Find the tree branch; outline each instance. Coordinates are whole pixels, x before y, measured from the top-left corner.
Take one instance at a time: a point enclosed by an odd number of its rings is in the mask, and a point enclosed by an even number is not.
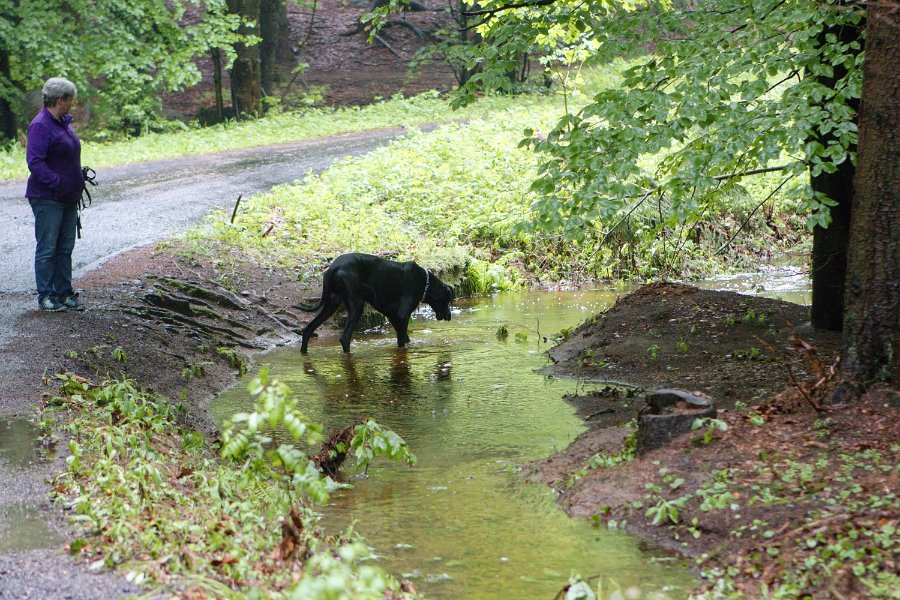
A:
[[[713,255],[717,255],[730,245],[757,211],[763,205],[774,196],[775,193],[782,188],[785,184],[797,175],[792,174],[787,177],[775,188],[770,193],[766,198],[755,207],[740,226],[734,233]]]
[[[717,176],[713,177],[714,180],[719,181],[730,179],[738,177],[747,176],[771,172],[782,171],[788,168],[789,165],[780,165],[778,166],[761,168],[743,172]]]
[[[510,10],[518,8],[522,8],[544,6],[553,4],[557,0],[532,0],[534,1],[511,4],[506,4],[495,8],[470,11],[466,11],[462,13],[465,16],[493,15]]]

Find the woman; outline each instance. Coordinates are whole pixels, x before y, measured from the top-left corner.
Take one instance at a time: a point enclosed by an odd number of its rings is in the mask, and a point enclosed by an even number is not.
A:
[[[73,117],[69,114],[77,93],[75,85],[65,78],[55,77],[47,80],[42,89],[44,106],[28,127],[26,159],[30,173],[25,194],[28,199],[35,217],[35,274],[39,308],[46,311],[83,310],[83,306],[72,288],[72,253],[75,244],[79,202],[84,182],[80,159],[80,140],[70,125]]]

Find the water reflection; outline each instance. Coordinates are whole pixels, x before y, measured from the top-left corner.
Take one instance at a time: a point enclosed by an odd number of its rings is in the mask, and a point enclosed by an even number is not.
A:
[[[786,266],[773,266],[754,273],[745,273],[715,277],[705,281],[690,283],[703,289],[731,291],[743,294],[756,295],[782,300],[806,306],[811,305],[811,283],[808,269]]]
[[[42,445],[38,429],[29,421],[22,419],[14,419],[8,420],[0,419],[0,464],[8,468],[23,468],[46,459],[49,451]]]
[[[369,468],[367,477],[352,477],[354,489],[337,494],[324,510],[326,526],[335,532],[357,520],[357,528],[380,555],[379,561],[388,571],[410,578],[432,598],[501,598],[552,597],[564,586],[572,568],[586,576],[604,573],[623,585],[639,584],[645,589],[679,588],[691,582],[682,564],[652,562],[653,553],[644,552],[631,536],[593,528],[588,521],[570,519],[559,509],[549,488],[522,483],[515,466],[565,448],[585,427],[561,396],[575,391],[576,382],[547,379],[533,371],[546,363],[544,338],[584,320],[611,305],[617,295],[607,291],[505,294],[495,298],[462,301],[451,323],[416,319],[411,329],[412,344],[398,349],[392,335],[358,337],[349,356],[323,339],[304,356],[295,348],[280,349],[264,358],[272,375],[290,385],[306,414],[330,430],[369,416],[403,435],[420,461],[415,468],[380,461]],[[246,395],[240,387],[214,401],[212,409],[219,419],[247,407]],[[502,324],[511,335],[500,340],[495,333]]]
[[[48,548],[61,543],[63,539],[61,533],[50,528],[47,515],[43,513],[40,507],[32,504],[13,504],[11,505],[0,505],[0,553],[11,552],[19,552],[37,549]]]

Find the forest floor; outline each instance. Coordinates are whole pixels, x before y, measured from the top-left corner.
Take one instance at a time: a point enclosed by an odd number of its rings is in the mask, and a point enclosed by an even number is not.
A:
[[[774,300],[658,283],[620,299],[610,311],[574,331],[550,353],[556,375],[621,382],[642,390],[670,387],[702,391],[716,400],[724,432],[714,422],[630,461],[623,450],[641,394],[611,387],[608,392],[570,398],[589,429],[568,450],[523,467],[526,477],[557,488],[561,505],[573,516],[592,517],[704,561],[699,569],[712,569],[747,597],[761,596],[760,583],[789,585],[800,595],[853,598],[879,595],[861,581],[884,581],[884,591],[897,581],[896,532],[900,516],[897,503],[900,426],[898,392],[876,385],[862,400],[849,406],[826,406],[840,336],[811,330],[805,308]],[[38,405],[47,391],[46,378],[64,370],[93,378],[119,372],[187,406],[186,423],[211,436],[218,435],[203,405],[237,379],[259,350],[298,341],[297,329],[308,319],[290,306],[319,293],[317,281],[302,284],[293,276],[230,255],[212,263],[199,260],[176,246],[138,248],[112,260],[75,282],[89,307],[85,312],[26,313],[3,354],[18,365],[16,379],[0,381],[0,394]],[[300,85],[327,85],[324,102],[334,105],[360,104],[396,93],[449,88],[455,83],[450,69],[433,63],[415,80],[406,79],[407,60],[422,43],[409,27],[392,26],[383,44],[368,45],[363,34],[343,37],[364,8],[330,1],[320,3],[312,29],[301,8],[292,7],[292,40],[309,66]],[[436,12],[408,14],[422,30],[446,24],[447,16]],[[177,112],[210,95],[202,89],[192,98],[169,98],[168,107]],[[322,336],[336,333],[333,320],[319,330]]]
[[[276,79],[276,95],[284,101],[284,108],[289,110],[309,103],[334,107],[359,106],[399,94],[409,96],[432,90],[443,92],[451,90],[457,83],[453,71],[446,63],[436,60],[424,60],[413,74],[408,68],[418,50],[445,37],[453,22],[445,3],[429,0],[419,3],[428,10],[406,12],[402,16],[390,15],[387,25],[370,45],[366,31],[351,33],[357,29],[357,21],[366,12],[369,2],[362,0],[317,0],[314,12],[308,5],[288,4],[288,15],[291,59],[280,66],[280,72]],[[189,120],[198,116],[201,111],[211,111],[215,104],[211,60],[202,60],[197,63],[204,80],[186,92],[167,94],[163,99],[169,116]],[[293,78],[291,71],[298,64],[308,65],[299,77]],[[227,71],[223,77],[223,88],[227,90],[229,85]]]

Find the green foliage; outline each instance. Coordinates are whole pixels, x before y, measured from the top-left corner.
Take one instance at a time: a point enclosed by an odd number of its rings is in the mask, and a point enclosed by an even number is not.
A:
[[[636,457],[637,441],[637,434],[634,432],[628,434],[624,437],[622,450],[618,453],[610,454],[601,451],[591,457],[588,463],[588,468],[592,469],[601,468],[610,468],[631,461]]]
[[[317,526],[318,515],[296,502],[295,479],[288,474],[291,468],[303,473],[294,454],[262,444],[261,430],[275,423],[297,441],[316,440],[318,428],[306,423],[289,400],[286,388],[264,377],[253,382],[257,411],[240,420],[236,432],[222,442],[231,454],[226,461],[218,461],[201,434],[178,427],[175,410],[165,398],[142,391],[130,380],[110,380],[98,386],[74,374],[59,374],[59,394],[50,401],[48,410],[65,410],[69,454],[65,473],[54,480],[56,497],[68,505],[81,534],[69,545],[70,552],[91,562],[93,568],[127,566],[127,580],[150,586],[150,595],[190,595],[231,598],[246,597],[274,597],[333,598],[341,597],[380,598],[399,593],[399,585],[379,568],[361,563],[371,555],[351,531],[337,537],[326,536]],[[297,531],[289,540],[299,551],[272,569],[272,561],[285,541],[277,520],[289,513]],[[246,432],[255,423],[255,434]]]
[[[666,498],[661,487],[655,483],[649,482],[644,485],[648,492],[644,498],[653,504],[645,511],[645,516],[651,517],[653,525],[659,526],[667,522],[675,525],[679,523],[681,518],[681,512],[692,497],[691,493],[672,499]],[[672,475],[665,467],[659,471],[665,485],[672,491],[677,490],[684,482],[683,478]]]
[[[829,199],[812,195],[806,175],[833,172],[839,164],[852,159],[856,135],[854,102],[861,96],[861,35],[849,42],[823,33],[828,29],[860,30],[864,9],[834,0],[813,3],[704,0],[691,4],[660,1],[563,0],[523,10],[503,10],[503,0],[489,0],[478,4],[483,10],[499,9],[477,29],[484,37],[478,62],[484,73],[467,84],[462,96],[470,101],[479,87],[491,88],[519,53],[539,47],[547,62],[565,66],[576,64],[586,55],[588,64],[603,64],[652,44],[655,52],[624,72],[622,87],[599,91],[582,109],[564,114],[550,133],[531,135],[528,143],[545,157],[533,188],[541,197],[535,204],[535,228],[561,233],[569,240],[588,240],[599,230],[609,236],[624,223],[636,222],[660,235],[661,245],[690,243],[683,230],[713,223],[735,194],[743,194],[751,173],[766,169],[778,170],[755,207],[782,195],[810,214],[809,223],[828,224]],[[829,87],[820,80],[835,75],[838,65],[848,72]],[[827,145],[812,140],[828,136]]]
[[[310,446],[321,441],[321,426],[311,422],[296,408],[296,400],[291,398],[290,389],[283,383],[269,379],[268,370],[264,368],[248,385],[248,390],[254,400],[254,412],[234,414],[225,425],[223,433],[222,457],[238,463],[246,463],[254,470],[264,470],[270,467],[278,476],[278,481],[290,492],[295,492],[316,503],[327,502],[329,491],[335,487],[330,478],[322,478],[320,472],[303,449],[303,445]],[[276,443],[274,435],[280,431],[290,442]]]
[[[75,83],[79,91],[79,101],[85,104],[112,129],[128,128],[136,132],[154,123],[154,114],[159,108],[158,93],[169,90],[180,90],[199,82],[201,77],[193,59],[205,55],[213,48],[222,48],[233,59],[232,45],[240,39],[236,32],[238,17],[226,14],[225,0],[210,0],[203,3],[202,19],[195,23],[184,18],[188,8],[195,10],[202,4],[195,0],[124,0],[80,1],[42,0],[38,2],[7,2],[0,5],[0,29],[10,65],[0,76],[0,96],[15,106],[24,92],[40,87],[49,76],[65,76]],[[34,115],[23,115],[26,123]]]
[[[122,364],[123,365],[127,365],[127,355],[123,348],[117,346],[111,353],[111,357],[114,361]]]
[[[247,372],[247,367],[246,363],[234,349],[223,346],[218,346],[216,349],[216,353],[224,358],[228,361],[229,365],[238,370],[240,376]]]
[[[205,376],[205,367],[210,364],[207,362],[200,362],[198,363],[192,363],[181,371],[181,377],[190,381],[197,377]]]
[[[461,115],[447,106],[447,101],[434,92],[426,92],[410,98],[399,96],[362,107],[332,108],[311,108],[292,113],[276,113],[260,119],[226,123],[212,127],[201,128],[196,125],[170,132],[143,132],[137,138],[119,139],[110,134],[108,140],[83,140],[82,154],[84,162],[96,168],[261,146],[322,137],[350,132],[402,126],[409,127],[458,119]],[[474,119],[494,115],[505,120],[509,110],[515,106],[520,110],[543,113],[554,106],[552,98],[520,96],[514,99],[506,97],[487,98],[477,106],[466,108],[464,117]],[[27,176],[24,147],[12,141],[4,148],[0,147],[0,180],[13,179]],[[512,144],[517,144],[521,137],[519,129]]]
[[[705,445],[709,445],[712,441],[716,431],[722,432],[727,431],[728,427],[727,423],[720,419],[706,417],[708,418],[699,418],[694,420],[691,426],[692,431],[706,427],[706,429],[700,441]]]
[[[513,255],[506,254],[497,261],[492,263],[476,259],[470,260],[467,266],[467,293],[474,295],[488,295],[500,291],[522,288],[522,283],[515,279],[515,272],[504,267]]]
[[[354,428],[354,435],[350,442],[349,450],[354,457],[357,466],[367,468],[369,464],[375,457],[380,456],[392,460],[403,460],[409,465],[416,464],[416,458],[402,438],[394,432],[384,428],[373,420],[367,420]]]

